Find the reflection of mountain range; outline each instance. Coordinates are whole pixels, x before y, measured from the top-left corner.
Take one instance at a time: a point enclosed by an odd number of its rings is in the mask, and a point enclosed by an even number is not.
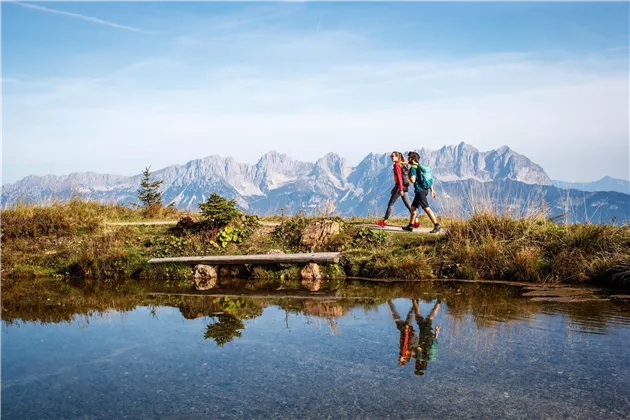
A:
[[[154,177],[163,180],[163,197],[167,203],[173,202],[178,208],[194,209],[213,192],[235,199],[243,209],[261,214],[277,213],[282,207],[288,214],[300,210],[316,212],[331,208],[340,215],[381,215],[392,185],[391,164],[387,154],[369,154],[355,167],[351,167],[344,159],[333,153],[328,154],[313,163],[296,161],[285,155],[271,152],[266,154],[254,165],[238,163],[234,159],[213,156],[165,168],[154,173]],[[437,151],[419,150],[422,160],[433,167],[437,186],[442,193],[432,206],[441,211],[450,211],[463,216],[482,204],[500,210],[512,210],[522,214],[544,203],[552,215],[567,213],[573,221],[610,222],[613,215],[619,222],[630,218],[630,195],[616,192],[587,192],[560,189],[553,186],[551,180],[540,166],[505,146],[493,151],[481,152],[469,145],[462,143],[456,146],[446,146]],[[104,202],[135,203],[141,175],[130,177],[89,173],[76,173],[65,176],[29,176],[15,183],[2,186],[2,203],[5,207],[19,202],[44,203],[57,199],[67,199],[75,195]]]

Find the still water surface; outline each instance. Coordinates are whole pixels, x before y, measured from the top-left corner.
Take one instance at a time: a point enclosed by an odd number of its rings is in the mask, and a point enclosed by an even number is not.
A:
[[[3,286],[2,367],[2,419],[249,418],[594,418],[630,419],[630,307],[624,302],[554,303],[534,302],[520,296],[519,288],[492,285],[430,284],[398,286],[357,284],[318,295],[283,290],[258,296],[236,297],[237,290],[225,290],[233,296],[159,296],[135,295],[123,298],[88,294],[73,288],[38,303],[27,302]]]

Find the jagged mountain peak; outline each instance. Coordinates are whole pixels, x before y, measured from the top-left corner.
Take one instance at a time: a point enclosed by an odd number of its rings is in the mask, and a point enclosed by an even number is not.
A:
[[[262,155],[258,162],[259,165],[264,164],[275,164],[287,162],[292,160],[288,155],[272,150]]]
[[[472,145],[468,144],[464,142],[460,142],[456,147],[457,150],[460,151],[466,151],[474,153],[476,153],[480,151]]]
[[[335,153],[329,153],[316,160],[315,165],[317,167],[329,167],[341,165],[347,167],[346,160]]]

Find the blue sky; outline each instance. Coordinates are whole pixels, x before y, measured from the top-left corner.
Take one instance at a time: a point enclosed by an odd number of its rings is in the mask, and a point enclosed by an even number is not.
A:
[[[445,3],[410,2],[398,3],[297,3],[43,2],[20,4],[2,2],[3,184],[26,176],[89,171],[132,175],[149,164],[155,169],[218,153],[251,163],[268,150],[281,151],[301,160],[311,161],[334,151],[355,164],[369,152],[439,147],[464,141],[484,151],[506,144],[542,165],[553,179],[588,182],[606,175],[629,178],[628,3],[539,3],[535,2]]]

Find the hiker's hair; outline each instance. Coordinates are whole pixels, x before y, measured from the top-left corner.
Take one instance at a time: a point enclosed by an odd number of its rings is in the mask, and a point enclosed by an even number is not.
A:
[[[418,153],[411,151],[409,152],[408,153],[408,160],[409,162],[414,161],[415,163],[419,163],[420,158]]]
[[[395,151],[391,153],[391,157],[394,157],[398,160],[405,160],[403,153],[396,151]]]

